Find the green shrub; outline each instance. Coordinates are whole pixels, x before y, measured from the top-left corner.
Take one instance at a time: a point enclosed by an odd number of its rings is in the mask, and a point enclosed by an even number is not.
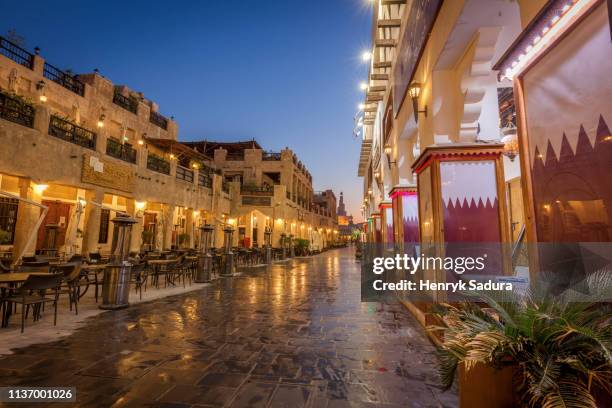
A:
[[[554,276],[544,275],[525,293],[501,291],[482,293],[468,293],[475,301],[486,303],[485,309],[474,302],[455,305],[444,305],[437,315],[445,324],[440,327],[429,327],[433,331],[441,330],[444,334],[444,342],[439,350],[440,372],[443,384],[447,389],[453,384],[458,363],[464,363],[467,371],[479,362],[495,367],[516,366],[522,378],[520,389],[524,405],[535,407],[597,407],[591,391],[595,385],[610,393],[612,386],[612,334],[610,298],[612,287],[611,273],[600,272],[591,275],[571,289],[561,293],[554,293],[549,282],[555,282]]]

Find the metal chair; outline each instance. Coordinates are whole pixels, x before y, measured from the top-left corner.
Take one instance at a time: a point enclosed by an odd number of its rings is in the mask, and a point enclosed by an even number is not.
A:
[[[72,307],[74,304],[75,312],[78,316],[78,302],[81,296],[80,289],[85,285],[88,289],[89,283],[87,276],[82,276],[81,262],[78,260],[65,264],[59,265],[55,268],[62,277],[63,275],[63,283],[61,288],[59,294],[67,294],[69,297],[70,310],[72,311]]]
[[[132,266],[131,275],[131,282],[135,284],[135,290],[139,295],[141,301],[142,299],[142,290],[143,284],[146,292],[146,285],[148,278],[148,274],[146,266],[147,266],[145,262],[136,263]]]
[[[10,310],[12,304],[21,304],[21,333],[24,333],[25,322],[30,306],[32,306],[34,321],[39,321],[41,314],[41,306],[50,302],[54,302],[54,326],[57,322],[57,307],[59,296],[59,288],[61,284],[62,276],[50,274],[48,276],[40,275],[30,275],[23,285],[19,288],[15,294],[4,299],[8,305],[3,316],[3,325],[8,324],[8,314],[5,313]],[[46,296],[47,289],[53,291],[52,296]]]

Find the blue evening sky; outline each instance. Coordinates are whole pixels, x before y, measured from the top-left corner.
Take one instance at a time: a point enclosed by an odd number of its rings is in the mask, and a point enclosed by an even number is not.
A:
[[[96,67],[116,84],[124,84],[158,103],[162,114],[174,116],[179,123],[179,140],[257,140],[264,149],[277,151],[286,146],[292,148],[312,173],[315,191],[332,188],[338,197],[343,190],[349,211],[360,220],[362,180],[356,176],[360,144],[352,135],[352,119],[358,103],[363,99],[357,84],[366,77],[366,68],[359,56],[369,43],[371,18],[368,0],[281,0],[125,1],[34,1],[10,2],[0,15],[0,33],[4,36],[12,28],[25,39],[26,48],[40,47],[42,56],[53,65],[79,73],[90,72]]]

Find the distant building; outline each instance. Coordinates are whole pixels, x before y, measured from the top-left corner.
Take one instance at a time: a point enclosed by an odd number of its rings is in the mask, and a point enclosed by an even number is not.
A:
[[[98,72],[77,75],[62,71],[47,63],[42,56],[20,48],[6,39],[0,38],[0,168],[0,256],[15,258],[36,253],[72,254],[110,251],[114,229],[113,219],[117,213],[128,213],[137,220],[131,231],[131,250],[162,250],[174,247],[193,248],[199,245],[199,226],[204,223],[214,225],[212,244],[220,248],[224,241],[223,227],[229,224],[236,228],[232,245],[263,246],[265,226],[272,228],[272,246],[279,247],[281,234],[308,239],[314,249],[321,249],[337,237],[335,207],[335,198],[329,189],[320,205],[315,202],[311,175],[289,148],[275,153],[265,152],[255,140],[232,143],[208,142],[182,143],[179,139],[179,127],[172,117],[161,115],[158,104],[126,86],[116,84]],[[39,207],[48,207],[48,212],[39,227]]]
[[[352,234],[352,232],[356,227],[353,221],[353,215],[347,215],[343,195],[341,191],[337,211],[338,227],[339,233],[341,238],[349,239]]]

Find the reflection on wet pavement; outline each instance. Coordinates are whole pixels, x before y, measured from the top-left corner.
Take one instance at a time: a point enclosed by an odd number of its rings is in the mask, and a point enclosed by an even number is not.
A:
[[[414,319],[399,305],[360,303],[360,272],[351,249],[330,251],[310,259],[297,259],[268,268],[256,268],[245,271],[240,277],[222,279],[204,289],[139,305],[124,310],[98,315],[72,335],[56,342],[27,347],[0,359],[0,385],[73,386],[77,388],[77,403],[65,406],[118,407],[177,407],[220,406],[243,407],[449,407],[458,405],[456,393],[442,393],[437,386],[434,349]],[[64,406],[55,402],[52,407]]]

